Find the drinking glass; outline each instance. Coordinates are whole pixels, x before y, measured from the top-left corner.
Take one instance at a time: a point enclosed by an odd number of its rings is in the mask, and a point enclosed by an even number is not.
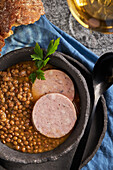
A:
[[[113,33],[113,0],[67,0],[68,5],[72,14],[77,21],[83,26],[86,28],[103,33],[104,33],[108,34]]]

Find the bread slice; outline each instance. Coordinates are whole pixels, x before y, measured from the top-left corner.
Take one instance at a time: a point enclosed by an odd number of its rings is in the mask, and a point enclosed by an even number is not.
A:
[[[5,46],[5,44],[4,40],[2,36],[0,36],[0,53],[1,51],[3,46]]]
[[[43,4],[41,0],[0,0],[0,50],[1,52],[1,48],[5,45],[2,40],[10,36],[14,32],[10,29],[14,26],[25,25],[31,24],[38,20],[39,20],[41,15],[44,15],[44,9]]]

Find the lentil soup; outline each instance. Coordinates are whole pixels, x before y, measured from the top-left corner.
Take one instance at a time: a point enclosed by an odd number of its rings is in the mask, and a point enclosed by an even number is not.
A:
[[[9,68],[5,71],[0,71],[0,138],[1,142],[5,144],[13,149],[24,152],[32,153],[36,153],[49,151],[52,150],[65,141],[71,132],[65,136],[61,138],[55,139],[49,138],[39,133],[35,128],[32,123],[32,111],[34,104],[32,95],[31,90],[32,84],[29,78],[29,75],[36,69],[35,65],[33,61],[26,61],[28,62],[23,62],[15,65]],[[77,92],[75,96],[75,101],[77,108],[77,113],[79,113],[79,102],[80,104],[79,98]],[[47,65],[46,69],[53,67]]]

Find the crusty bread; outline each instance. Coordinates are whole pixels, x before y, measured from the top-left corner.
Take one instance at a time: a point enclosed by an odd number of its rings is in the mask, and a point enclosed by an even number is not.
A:
[[[2,48],[5,44],[4,40],[2,36],[0,36],[0,52]]]
[[[45,14],[44,13],[44,10],[43,5],[41,1],[42,0],[20,0],[21,3],[20,12],[17,18],[16,22],[19,24],[23,24],[25,25],[33,23],[39,19],[41,15]]]
[[[0,0],[0,50],[1,52],[1,48],[6,44],[3,43],[5,38],[9,37],[14,32],[11,29],[13,26],[26,25],[33,23],[39,19],[41,15],[44,15],[44,11],[43,2],[42,4],[41,0]]]

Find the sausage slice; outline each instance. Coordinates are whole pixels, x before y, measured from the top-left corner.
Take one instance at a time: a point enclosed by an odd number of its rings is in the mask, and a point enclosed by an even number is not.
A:
[[[65,135],[70,132],[70,131],[74,126],[75,123],[77,119],[76,111],[74,106],[72,102],[65,96],[61,94],[57,93],[51,93],[43,96],[35,103],[32,114],[32,120],[35,127],[40,133],[48,137],[53,138],[59,138]]]
[[[39,99],[39,98],[45,94],[50,93],[60,93],[66,96],[72,101],[73,101],[75,92],[74,87],[74,85],[72,81],[68,75],[62,71],[54,69],[50,69],[52,70],[47,70],[43,73],[45,73],[45,79],[47,80],[42,80],[36,79],[32,87],[32,92],[34,100],[35,101]]]

